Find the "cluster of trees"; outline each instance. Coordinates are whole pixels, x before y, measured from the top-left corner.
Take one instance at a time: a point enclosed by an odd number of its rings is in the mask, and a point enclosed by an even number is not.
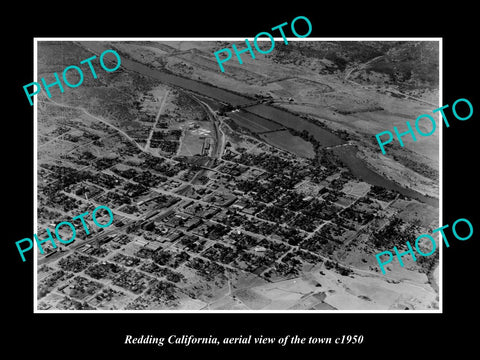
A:
[[[195,236],[186,235],[181,238],[180,243],[186,247],[184,248],[186,248],[196,253],[203,251],[206,242],[205,238],[200,240],[197,236]]]
[[[218,243],[217,243],[210,247],[201,255],[213,261],[218,261],[222,263],[227,264],[231,263],[237,257],[238,253],[237,249],[230,247],[228,247]]]
[[[54,286],[61,281],[70,278],[74,276],[72,273],[63,271],[64,270],[58,270],[53,273],[39,283],[38,290],[38,299],[39,299],[47,295]]]
[[[203,277],[208,281],[214,280],[217,276],[221,277],[225,277],[224,273],[226,268],[214,262],[198,258],[194,258],[185,265],[195,270],[199,275]]]
[[[182,134],[182,130],[178,129],[173,129],[175,130],[163,131],[155,131],[152,136],[152,141],[155,140],[173,140],[178,141]]]
[[[133,184],[129,182],[125,183],[125,184],[123,188],[123,192],[125,196],[132,197],[136,197],[145,194],[149,189],[149,188],[141,184]]]
[[[62,309],[83,310],[94,310],[95,308],[91,306],[85,301],[82,302],[78,301],[72,299],[67,296],[66,296],[58,303],[57,308]]]
[[[284,196],[275,203],[275,205],[287,208],[288,210],[295,211],[300,211],[300,210],[305,208],[309,204],[311,200],[304,200],[305,196],[305,195],[298,193],[294,191],[288,191]]]
[[[112,284],[119,286],[131,291],[136,294],[140,293],[144,290],[146,286],[145,279],[145,275],[133,270],[125,271],[121,272],[117,277],[113,279]]]
[[[71,289],[69,295],[75,298],[82,299],[88,295],[92,295],[99,289],[104,286],[102,284],[89,280],[81,276],[76,276],[70,288]]]
[[[319,253],[331,256],[336,247],[336,244],[323,237],[317,233],[309,239],[303,241],[300,245],[301,248],[308,250],[314,253]]]
[[[384,201],[390,201],[394,200],[398,193],[393,190],[389,190],[379,186],[375,185],[373,185],[370,190],[367,196],[371,196],[377,199]]]
[[[412,170],[434,181],[438,181],[439,177],[439,171],[424,163],[418,162],[412,159],[412,156],[407,156],[399,155],[393,152],[393,159],[399,162],[403,165]],[[406,151],[403,147],[402,152]]]
[[[239,234],[234,232],[229,235],[229,236],[234,242],[235,246],[239,252],[242,251],[247,250],[257,245],[258,243],[258,239],[247,234],[241,233]]]
[[[363,225],[369,222],[375,218],[375,216],[373,213],[361,211],[358,207],[353,207],[355,208],[350,207],[350,208],[345,209],[342,214],[342,217],[358,223],[362,225]],[[335,222],[341,222],[341,219],[337,218],[339,219]],[[343,225],[346,226],[348,225]]]
[[[397,217],[393,217],[386,226],[385,226],[380,230],[372,232],[372,239],[375,246],[382,249],[387,248],[393,248],[393,246],[404,246],[406,242],[412,239],[415,239],[416,236],[413,225],[406,225],[404,221]]]
[[[331,269],[335,269],[339,274],[343,276],[347,276],[351,274],[353,271],[350,269],[346,267],[341,265],[337,262],[336,262],[328,260],[325,263],[325,267],[330,270]]]
[[[178,298],[176,294],[176,286],[168,282],[159,280],[154,280],[149,283],[149,286],[145,294],[152,297],[154,301],[159,302],[167,302],[175,300]]]
[[[300,270],[301,262],[293,257],[287,259],[283,258],[281,263],[274,263],[273,268],[269,271],[264,274],[265,278],[269,279],[274,274],[278,276],[288,277],[291,276],[293,277],[298,275]]]
[[[248,252],[244,252],[239,255],[238,260],[246,263],[247,264],[246,271],[253,272],[258,269],[262,267],[265,268],[272,266],[272,265],[275,261],[275,259],[271,257],[267,256],[261,256]]]
[[[93,162],[93,165],[95,169],[99,171],[109,168],[115,164],[116,164],[120,161],[119,160],[118,158],[97,158],[95,162]]]
[[[112,258],[112,260],[116,262],[127,266],[130,267],[138,265],[140,263],[140,259],[136,257],[129,256],[119,253]]]
[[[89,268],[85,270],[85,274],[95,279],[109,278],[112,279],[118,274],[123,271],[123,267],[120,266],[114,263],[106,262],[101,262],[103,263],[98,263],[90,266]]]
[[[304,238],[304,236],[297,228],[288,226],[283,226],[285,227],[276,227],[274,231],[274,233],[281,237],[283,240],[287,241],[287,243],[294,246],[299,244]]]
[[[314,231],[317,226],[319,225],[319,221],[312,216],[301,213],[299,213],[294,216],[289,223],[292,227],[293,226],[297,227],[305,231],[310,232]]]
[[[142,153],[141,157],[146,157],[141,165],[142,168],[150,169],[161,173],[167,177],[173,177],[181,171],[186,169],[190,167],[188,163],[184,162],[179,162],[174,165],[169,164],[165,162],[165,160],[152,156],[148,154]]]
[[[62,190],[71,185],[85,180],[90,180],[91,176],[89,172],[83,171],[79,171],[75,169],[68,167],[54,165],[48,164],[43,164],[39,166],[50,171],[49,176],[49,180],[54,180],[56,181],[51,181],[49,185],[44,187],[42,192],[47,196],[51,196],[61,190]]]
[[[230,227],[221,225],[222,224],[212,224],[207,226],[208,236],[210,239],[215,240],[220,238],[229,233],[231,229]]]
[[[178,141],[166,140],[153,140],[152,138],[150,145],[151,148],[158,148],[163,151],[167,153],[174,154],[176,153],[179,146],[179,142]]]
[[[156,263],[160,265],[166,265],[171,267],[175,269],[184,262],[189,260],[190,256],[189,254],[183,251],[179,253],[173,253],[167,250],[161,250],[163,251],[154,252],[152,256],[152,260]]]
[[[271,202],[279,198],[280,194],[284,193],[288,190],[292,189],[294,185],[300,181],[300,177],[291,177],[280,174],[272,177],[262,183],[256,180],[240,180],[236,182],[237,189],[246,193],[250,193],[254,200],[266,203]]]
[[[295,215],[289,211],[284,208],[273,205],[271,206],[267,206],[262,212],[257,215],[260,218],[270,221],[278,223],[283,223],[290,219]]]
[[[163,276],[164,277],[168,280],[175,283],[180,282],[180,281],[185,279],[185,278],[182,274],[169,269],[165,267],[160,266],[155,263],[144,263],[140,268],[140,270],[159,276]]]
[[[80,254],[75,253],[62,258],[58,261],[58,266],[62,269],[67,271],[71,271],[75,273],[79,273],[85,269],[91,264],[98,261],[92,257]]]
[[[286,160],[274,155],[266,153],[257,154],[245,153],[247,152],[241,154],[239,158],[235,159],[235,161],[244,165],[251,166],[255,166],[263,168],[267,171],[274,174],[282,174],[286,172],[294,170],[294,165],[290,163],[290,161]]]

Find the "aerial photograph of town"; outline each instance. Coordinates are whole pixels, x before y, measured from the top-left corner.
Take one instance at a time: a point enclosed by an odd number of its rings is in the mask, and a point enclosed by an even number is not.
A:
[[[404,267],[396,259],[386,266],[383,274],[374,255],[394,247],[407,252],[406,242],[439,227],[440,132],[414,141],[406,135],[403,148],[396,140],[385,146],[387,153],[383,155],[374,135],[396,127],[405,132],[407,122],[440,107],[440,45],[438,40],[373,40],[289,39],[288,45],[276,41],[274,50],[267,55],[243,53],[241,65],[235,55],[220,68],[213,53],[224,48],[245,48],[245,41],[222,39],[201,40],[161,39],[99,41],[92,39],[37,40],[37,77],[51,82],[71,64],[83,69],[83,81],[79,87],[53,87],[36,95],[36,188],[38,239],[42,239],[62,221],[71,221],[76,227],[76,239],[68,244],[43,242],[44,254],[36,254],[35,308],[39,311],[268,311],[438,311],[441,301],[439,253],[424,257],[403,256]],[[113,213],[113,223],[105,229],[94,225],[91,217],[85,217],[89,232],[74,217],[100,206],[107,206]],[[121,57],[121,66],[111,73],[102,69],[99,55],[111,48]],[[67,78],[72,85],[80,81],[78,71],[70,71]],[[79,62],[97,55],[91,62],[97,76],[93,77],[88,64]],[[110,52],[103,60],[111,69],[116,63]],[[108,215],[99,211],[98,222],[107,223]],[[60,231],[66,240],[72,235],[67,226]]]

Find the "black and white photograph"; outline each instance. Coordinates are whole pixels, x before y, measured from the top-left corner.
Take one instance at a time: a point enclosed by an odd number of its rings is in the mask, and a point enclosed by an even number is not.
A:
[[[36,358],[178,359],[189,358],[359,358],[391,356],[433,357],[451,350],[467,353],[475,349],[477,332],[467,327],[475,321],[475,282],[478,260],[478,187],[476,174],[479,109],[475,11],[469,4],[431,5],[408,2],[384,4],[350,3],[178,3],[14,4],[4,20],[3,93],[2,183],[4,264],[2,294],[5,353],[21,356],[31,349]]]

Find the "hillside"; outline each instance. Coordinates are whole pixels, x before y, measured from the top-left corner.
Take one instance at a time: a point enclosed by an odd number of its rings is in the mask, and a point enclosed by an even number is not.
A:
[[[291,42],[287,45],[279,43],[272,57],[275,62],[281,64],[293,64],[299,66],[305,66],[322,74],[342,74],[350,76],[352,80],[358,80],[365,84],[387,84],[395,86],[400,90],[423,89],[435,89],[438,85],[438,55],[439,51],[437,42],[419,41],[361,41],[331,41],[329,42]]]

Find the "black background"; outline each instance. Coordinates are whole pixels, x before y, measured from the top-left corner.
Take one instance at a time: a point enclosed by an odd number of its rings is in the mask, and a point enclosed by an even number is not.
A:
[[[329,7],[322,3],[295,5],[250,6],[245,3],[198,4],[196,9],[186,3],[177,6],[149,3],[142,5],[138,2],[127,4],[112,3],[104,8],[88,3],[69,7],[62,5],[35,6],[3,14],[15,21],[2,23],[5,50],[2,56],[4,75],[2,97],[4,130],[2,138],[2,175],[3,231],[2,326],[7,332],[3,336],[4,344],[20,353],[32,349],[35,357],[64,358],[70,356],[89,355],[97,358],[114,354],[120,358],[146,354],[157,356],[182,353],[187,355],[227,353],[260,352],[274,355],[278,352],[294,355],[310,352],[317,357],[329,354],[386,356],[397,353],[407,357],[452,347],[462,353],[475,345],[476,284],[475,267],[479,237],[478,216],[473,210],[478,195],[474,182],[478,158],[474,148],[480,103],[473,84],[478,81],[477,40],[474,33],[479,21],[474,18],[475,9],[457,2],[446,8],[419,9],[418,3],[385,3],[381,6],[341,3]],[[459,98],[468,98],[473,105],[475,114],[466,122],[454,120],[449,109],[450,128],[443,128],[443,224],[451,224],[459,218],[468,218],[474,225],[474,235],[467,241],[450,240],[451,247],[443,250],[443,314],[99,314],[33,314],[33,252],[28,253],[26,262],[22,263],[14,242],[33,235],[33,112],[23,92],[23,85],[33,81],[33,37],[241,37],[250,37],[301,15],[308,17],[313,27],[312,37],[443,37],[443,104],[451,104]],[[167,337],[172,334],[221,337],[247,335],[271,337],[289,335],[331,337],[352,334],[363,335],[366,341],[361,345],[291,345],[284,347],[277,345],[182,346],[124,345],[125,334]]]

